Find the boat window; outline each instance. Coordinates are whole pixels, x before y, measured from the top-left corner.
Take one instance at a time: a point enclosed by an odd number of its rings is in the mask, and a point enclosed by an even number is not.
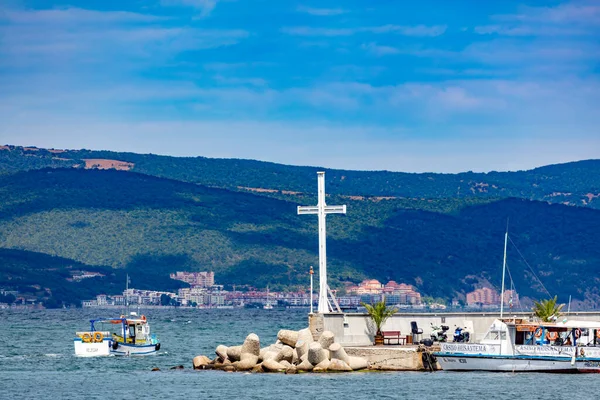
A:
[[[506,338],[506,332],[504,331],[500,331],[495,330],[491,331],[488,331],[484,340],[505,340]]]

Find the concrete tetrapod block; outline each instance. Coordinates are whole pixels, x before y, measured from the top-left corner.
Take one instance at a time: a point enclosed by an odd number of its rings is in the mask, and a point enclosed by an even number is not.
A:
[[[264,359],[264,354],[268,351],[268,347],[263,347],[265,348],[261,348],[259,354],[259,362],[262,362]]]
[[[227,359],[222,363],[220,363],[218,362],[214,364],[214,368],[217,369],[223,369],[228,366],[230,366],[233,364]]]
[[[329,348],[334,342],[335,336],[333,332],[329,331],[324,331],[319,339],[319,343],[320,343],[322,348],[325,349],[329,349]]]
[[[287,369],[292,367],[293,365],[287,361],[286,360],[282,360],[279,362],[287,371]]]
[[[270,360],[266,360],[261,364],[262,368],[265,372],[283,372],[285,371],[285,367],[284,367],[279,363],[271,359]]]
[[[276,347],[278,346],[273,345],[269,345],[260,349],[259,356],[259,360],[264,360],[264,358],[265,354],[269,353],[273,353],[276,354],[281,350],[282,346]]]
[[[349,364],[349,357],[342,346],[338,343],[334,343],[329,347],[330,355],[331,359],[338,359],[343,361],[347,364]]]
[[[258,356],[255,355],[250,353],[242,353],[240,357],[240,361],[243,361],[249,359],[256,359],[258,362]]]
[[[271,344],[269,347],[268,345],[269,350],[277,353],[283,348],[284,344],[278,341],[277,343]]]
[[[298,372],[297,367],[292,365],[291,367],[287,368],[286,367],[285,374],[297,374]]]
[[[200,355],[193,358],[193,368],[196,369],[202,369],[202,367],[208,365],[211,361],[208,357],[203,355]]]
[[[324,360],[329,358],[329,352],[323,349],[321,345],[317,342],[314,342],[309,345],[308,356],[308,361],[315,366],[320,363]]]
[[[228,359],[227,353],[228,347],[223,345],[218,345],[215,351],[216,355],[220,358],[221,362],[226,361],[224,360]]]
[[[248,353],[243,353],[242,356],[241,361],[238,361],[234,363],[233,364],[238,371],[245,371],[253,369],[257,364],[258,358],[258,356]]]
[[[356,371],[357,370],[367,369],[368,367],[368,362],[364,357],[349,356],[349,362],[348,364],[352,370]]]
[[[297,370],[300,371],[312,371],[314,367],[307,359],[298,364],[297,366]]]
[[[256,334],[252,333],[251,332],[246,338],[241,348],[241,353],[247,353],[252,354],[258,357],[260,353],[260,342],[259,338]]]
[[[344,372],[350,372],[354,370],[347,364],[347,363],[342,360],[334,358],[332,358],[328,368],[329,371]]]
[[[291,364],[293,360],[293,350],[292,348],[288,346],[284,346],[279,353],[275,356],[275,361],[280,362],[284,360]]]
[[[293,365],[297,365],[299,362],[299,357],[296,349],[293,349],[293,356],[292,363]]]
[[[263,369],[261,364],[257,364],[256,366],[252,368],[251,372],[254,373],[261,373],[266,372]]]
[[[295,347],[299,336],[299,334],[297,331],[287,330],[280,330],[277,336],[279,341],[286,345],[287,345],[291,347]]]
[[[235,361],[239,361],[241,357],[241,352],[242,346],[232,346],[227,348],[227,356],[229,360],[233,362]]]
[[[298,331],[298,340],[302,340],[304,342],[308,344],[314,341],[313,336],[309,328],[305,328]]]
[[[303,358],[301,357],[308,352],[308,342],[305,341],[301,339],[299,339],[296,344],[295,350],[299,358]]]
[[[275,359],[279,353],[280,352],[268,351],[263,354],[262,361],[263,361],[271,359]]]
[[[325,359],[314,367],[313,372],[326,372],[328,369],[331,363],[332,362],[327,359]]]

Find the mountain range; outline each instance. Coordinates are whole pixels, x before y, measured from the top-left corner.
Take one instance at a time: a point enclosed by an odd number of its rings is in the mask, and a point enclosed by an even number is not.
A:
[[[409,283],[427,297],[464,300],[466,293],[482,286],[499,287],[506,225],[509,230],[508,268],[515,288],[523,299],[538,299],[557,294],[564,303],[570,295],[583,307],[595,307],[600,295],[597,288],[600,275],[600,159],[541,167],[529,171],[449,174],[418,174],[381,171],[352,171],[283,165],[251,160],[171,157],[102,151],[40,149],[38,147],[0,146],[0,287],[44,298],[48,306],[79,301],[99,293],[117,293],[123,290],[125,272],[131,274],[133,287],[173,291],[182,283],[168,279],[169,272],[214,270],[217,283],[255,286],[281,290],[307,287],[309,265],[318,266],[317,217],[296,215],[297,205],[316,205],[316,171],[326,171],[327,204],[347,204],[348,214],[328,216],[328,268],[331,285],[338,288],[369,278]],[[99,272],[104,276],[78,281],[70,279],[75,270]]]

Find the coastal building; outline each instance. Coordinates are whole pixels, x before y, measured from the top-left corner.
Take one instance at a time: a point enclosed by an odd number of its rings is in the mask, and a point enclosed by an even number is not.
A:
[[[370,303],[381,300],[384,296],[387,304],[404,304],[417,305],[421,304],[421,294],[415,290],[414,286],[403,283],[398,284],[396,281],[390,281],[384,285],[376,279],[366,279],[356,286],[349,286],[346,291],[350,295],[354,295],[360,298],[359,302]]]
[[[214,276],[214,272],[211,271],[207,272],[184,272],[178,271],[178,272],[170,274],[170,278],[176,280],[182,281],[187,283],[192,286],[207,287],[212,287],[215,283]]]
[[[495,290],[488,287],[482,287],[484,288],[477,289],[472,292],[466,294],[466,302],[468,306],[476,306],[495,305],[500,303],[500,296]]]
[[[375,279],[368,280],[364,280],[356,286],[352,286],[346,289],[349,294],[361,295],[366,294],[381,294],[385,286]]]

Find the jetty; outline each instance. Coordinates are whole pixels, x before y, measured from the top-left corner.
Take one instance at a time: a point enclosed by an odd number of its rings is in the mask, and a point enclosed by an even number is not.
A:
[[[198,356],[193,359],[194,369],[220,369],[228,371],[279,372],[291,373],[304,372],[350,372],[370,369],[381,370],[433,370],[438,368],[429,348],[419,345],[414,345],[392,346],[372,346],[372,327],[360,330],[355,334],[346,331],[347,323],[334,296],[327,283],[326,230],[326,216],[332,214],[346,214],[346,205],[327,206],[325,199],[325,172],[317,172],[318,182],[318,201],[316,206],[298,206],[297,211],[298,215],[314,214],[318,216],[319,260],[319,279],[318,312],[308,314],[308,327],[299,331],[284,330],[278,331],[278,342],[261,348],[260,339],[256,334],[250,333],[242,345],[227,347],[223,345],[217,346],[215,350],[216,357],[212,359],[206,356]],[[358,325],[362,319],[357,319]]]

